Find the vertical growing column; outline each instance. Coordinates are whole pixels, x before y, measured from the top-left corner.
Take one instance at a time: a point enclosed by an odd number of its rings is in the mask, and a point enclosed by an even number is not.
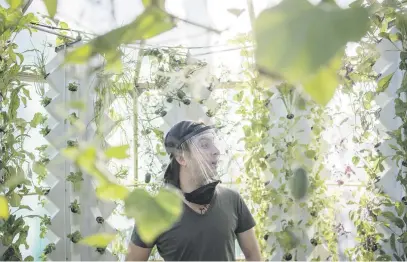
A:
[[[59,132],[51,131],[48,140],[58,151],[52,160],[48,169],[52,175],[57,178],[54,186],[50,188],[49,198],[57,207],[58,211],[53,213],[51,232],[57,236],[55,251],[49,256],[54,260],[83,260],[94,261],[116,260],[105,247],[91,247],[77,243],[84,237],[100,233],[111,233],[115,231],[107,221],[116,206],[114,203],[106,203],[99,200],[95,194],[95,184],[93,178],[74,164],[60,156],[61,149],[68,147],[78,147],[82,141],[95,143],[97,151],[105,141],[99,141],[96,133],[95,120],[96,113],[101,113],[101,122],[105,125],[104,135],[108,134],[111,130],[110,120],[104,112],[96,112],[97,105],[95,89],[98,83],[97,72],[93,71],[94,66],[93,62],[100,64],[102,60],[98,56],[96,60],[84,65],[76,65],[62,66],[66,51],[60,51],[56,58],[48,64],[49,71],[48,82],[58,93],[59,105],[49,107],[49,111],[58,118],[59,124],[54,129]]]
[[[53,248],[52,252],[47,252],[48,259],[55,260],[73,260],[69,251],[68,253],[69,242],[66,237],[66,234],[69,230],[70,222],[66,210],[69,204],[68,200],[70,196],[65,180],[67,173],[68,164],[60,154],[60,150],[65,147],[64,141],[64,137],[67,133],[67,127],[63,117],[60,113],[66,111],[65,104],[67,94],[64,89],[66,82],[66,74],[65,69],[59,67],[63,60],[65,51],[61,50],[51,62],[46,65],[46,70],[48,73],[47,81],[49,85],[49,90],[45,95],[52,100],[46,107],[47,111],[52,117],[56,123],[49,133],[46,138],[50,145],[50,161],[47,165],[48,175],[46,181],[50,188],[47,197],[49,201],[46,206],[51,218],[51,223],[47,234],[47,238],[50,242],[49,246]]]

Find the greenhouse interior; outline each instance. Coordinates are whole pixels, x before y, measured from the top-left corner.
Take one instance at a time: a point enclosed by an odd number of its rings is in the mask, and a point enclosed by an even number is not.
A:
[[[407,0],[55,0],[1,0],[0,102],[0,261],[130,261],[141,260],[332,261],[407,261]]]

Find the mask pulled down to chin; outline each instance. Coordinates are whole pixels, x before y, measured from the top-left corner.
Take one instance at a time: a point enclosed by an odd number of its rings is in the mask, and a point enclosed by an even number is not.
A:
[[[220,182],[219,180],[202,186],[189,193],[184,193],[184,196],[186,200],[192,203],[198,204],[201,205],[205,205],[210,204],[211,201],[215,193],[216,187]]]

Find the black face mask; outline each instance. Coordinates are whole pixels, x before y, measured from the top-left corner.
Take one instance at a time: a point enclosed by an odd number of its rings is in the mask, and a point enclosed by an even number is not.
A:
[[[203,186],[189,193],[184,193],[185,199],[190,202],[201,205],[209,204],[211,201],[215,192],[216,187],[219,182],[220,184],[220,181],[216,181]]]

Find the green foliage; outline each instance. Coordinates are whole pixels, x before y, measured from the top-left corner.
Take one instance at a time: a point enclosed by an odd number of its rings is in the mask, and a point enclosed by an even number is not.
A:
[[[338,80],[337,72],[341,66],[341,54],[335,56],[330,60],[326,66],[322,66],[314,75],[303,81],[303,87],[306,92],[318,103],[322,105],[326,105],[332,98],[339,83]]]
[[[125,209],[127,215],[135,218],[141,239],[147,243],[152,243],[155,239],[157,237],[166,230],[170,228],[179,218],[182,212],[183,203],[180,197],[174,190],[162,188],[156,196],[151,196],[148,192],[143,189],[134,189],[125,200]]]
[[[100,199],[109,200],[122,200],[126,199],[129,194],[130,193],[126,187],[116,184],[112,183],[108,183],[100,186],[96,189],[96,194]]]
[[[12,9],[16,9],[20,7],[22,5],[23,1],[21,0],[7,0],[8,3]]]
[[[165,9],[165,0],[142,0],[142,2],[145,8],[147,8],[152,5],[157,7],[163,10]]]
[[[104,152],[107,158],[125,159],[129,157],[128,153],[127,155],[127,150],[129,149],[129,145],[124,145],[122,146],[112,147],[105,150],[105,152]]]
[[[67,237],[68,238],[75,244],[82,240],[82,236],[80,232],[79,231],[75,231],[75,232],[68,234]]]
[[[79,190],[80,189],[80,185],[83,180],[84,180],[82,172],[78,171],[80,172],[70,172],[70,176],[69,174],[66,180],[72,183],[75,190]]]
[[[295,170],[290,182],[290,185],[291,193],[294,198],[294,199],[299,200],[305,197],[307,193],[309,184],[307,173],[303,168],[299,168]]]
[[[392,73],[386,76],[381,79],[380,80],[378,83],[378,87],[376,91],[377,92],[383,92],[387,89],[392,78],[394,74],[395,73]]]
[[[47,9],[49,15],[52,19],[54,17],[57,11],[57,8],[58,0],[43,0],[44,3]]]
[[[9,209],[7,200],[4,196],[0,196],[0,217],[4,219],[8,219],[9,215]]]
[[[256,231],[257,239],[259,239],[263,257],[270,258],[278,248],[281,252],[295,252],[299,249],[307,249],[293,232],[302,232],[304,226],[308,227],[314,225],[321,238],[328,246],[334,257],[336,257],[336,247],[337,235],[333,228],[334,215],[332,211],[335,201],[325,195],[324,181],[319,177],[318,172],[309,176],[309,203],[300,201],[296,204],[289,190],[289,183],[293,173],[292,165],[301,158],[299,156],[302,151],[305,156],[313,159],[318,156],[318,143],[322,127],[327,125],[321,118],[323,114],[322,110],[300,96],[293,86],[288,83],[283,83],[276,86],[279,97],[283,102],[287,110],[287,117],[278,119],[276,124],[270,124],[270,109],[267,105],[274,94],[260,78],[257,72],[252,73],[253,63],[251,55],[243,57],[249,61],[244,72],[247,76],[248,90],[239,92],[232,98],[242,106],[236,112],[244,118],[243,122],[248,124],[243,126],[245,149],[244,160],[245,166],[241,176],[237,181],[243,187],[241,191],[243,196],[248,200],[248,204],[257,222]],[[296,110],[307,110],[310,106],[316,108],[312,110],[312,116],[305,116],[314,121],[313,131],[316,135],[311,145],[301,145],[296,138],[296,134],[289,130],[298,122],[301,116]],[[311,219],[306,221],[290,219],[288,222],[284,215],[290,214],[294,208],[300,208],[313,214]],[[283,231],[271,231],[267,228],[274,224],[283,224],[285,228]],[[283,130],[279,136],[268,136],[271,128],[278,128]],[[325,209],[330,210],[325,217],[315,218],[316,214]],[[272,167],[278,158],[283,161],[283,166],[278,169]],[[265,179],[274,179],[281,185],[276,187],[271,186]],[[277,211],[270,219],[269,212],[269,207],[275,207]],[[243,45],[250,41],[245,38],[237,42]],[[268,153],[266,148],[272,145],[274,153]],[[293,255],[287,253],[284,259]],[[264,173],[271,177],[264,178]],[[302,106],[297,107],[298,100]]]
[[[72,213],[78,214],[82,214],[81,213],[80,205],[77,199],[75,199],[70,205],[69,207]]]
[[[42,218],[41,216],[40,227],[40,236],[41,238],[45,238],[45,236],[47,232],[48,228],[51,224],[51,217],[50,217],[46,215],[45,214]]]
[[[115,234],[111,234],[101,233],[102,234],[97,234],[90,236],[82,238],[78,243],[94,247],[104,248],[108,245],[114,240],[116,236]]]
[[[284,260],[292,259],[296,249],[307,248],[296,241],[295,231],[314,226],[317,243],[325,243],[333,259],[337,260],[337,232],[335,222],[334,198],[326,197],[327,189],[320,175],[323,165],[317,162],[312,169],[303,170],[309,173],[305,183],[302,175],[299,185],[307,185],[308,202],[294,201],[305,196],[304,188],[294,190],[294,200],[289,194],[287,182],[298,177],[292,170],[293,163],[302,159],[317,161],[321,156],[321,135],[327,124],[322,120],[323,110],[299,95],[294,89],[299,83],[318,104],[326,105],[334,94],[337,86],[342,79],[344,87],[342,91],[360,104],[354,114],[362,119],[362,130],[355,127],[354,141],[358,143],[367,142],[374,136],[373,125],[367,118],[376,94],[387,89],[393,74],[383,77],[379,82],[376,90],[362,91],[359,95],[352,89],[355,82],[371,81],[377,78],[370,70],[377,57],[370,46],[375,46],[378,36],[394,41],[403,41],[400,69],[406,68],[405,43],[407,36],[407,21],[400,1],[385,1],[379,8],[374,1],[356,1],[350,9],[342,10],[331,1],[325,1],[315,6],[306,1],[284,0],[281,4],[265,11],[256,20],[255,34],[257,45],[255,58],[247,48],[243,48],[242,53],[245,63],[244,73],[246,90],[237,93],[233,98],[239,105],[238,113],[246,120],[241,125],[244,133],[245,153],[244,175],[238,179],[246,188],[245,196],[250,198],[249,205],[257,220],[256,234],[260,240],[266,234],[275,237],[271,249],[266,249],[266,241],[261,240],[262,251],[269,255],[278,248],[284,251]],[[0,140],[10,154],[2,154],[0,169],[4,169],[6,176],[5,185],[9,190],[5,197],[0,196],[0,216],[6,220],[1,229],[3,245],[9,246],[2,259],[22,260],[19,245],[26,245],[25,238],[28,229],[23,220],[9,214],[9,206],[30,209],[21,205],[21,201],[31,184],[24,180],[25,175],[21,167],[28,156],[34,163],[32,168],[43,181],[47,174],[46,166],[50,158],[44,154],[45,148],[39,148],[40,155],[39,160],[19,147],[23,142],[28,127],[36,128],[43,124],[40,131],[45,137],[51,130],[44,124],[47,118],[37,112],[31,121],[27,122],[18,117],[18,107],[26,104],[31,95],[16,76],[24,70],[21,64],[24,56],[13,51],[17,48],[14,43],[7,42],[15,32],[27,29],[26,25],[37,20],[32,14],[23,16],[17,8],[23,1],[10,0],[11,9],[0,8],[1,15],[5,18],[0,25],[1,38],[0,43],[4,50],[0,55],[1,79],[0,92],[4,99],[0,105],[0,127],[5,131]],[[172,225],[180,217],[182,201],[172,190],[163,189],[155,196],[142,189],[136,189],[131,192],[125,187],[110,181],[101,166],[106,158],[127,159],[128,146],[111,147],[101,152],[93,147],[80,147],[77,141],[70,140],[63,153],[76,164],[79,170],[71,173],[67,180],[77,185],[83,180],[82,171],[94,176],[100,182],[95,194],[102,200],[123,201],[127,215],[136,219],[143,240],[150,243],[158,235]],[[368,180],[367,194],[361,197],[357,208],[350,215],[357,229],[358,245],[347,253],[352,260],[407,260],[406,254],[396,248],[396,242],[406,243],[406,217],[404,204],[399,201],[393,201],[381,192],[377,193],[372,183],[384,169],[383,161],[391,158],[368,150],[354,153],[352,163],[365,169]],[[120,46],[138,40],[148,39],[175,27],[170,15],[163,11],[165,2],[142,0],[146,10],[133,22],[94,39],[70,53],[66,62],[82,63],[97,54],[104,55],[110,66],[115,66],[121,57]],[[277,90],[287,109],[287,116],[272,124],[268,104],[273,94],[258,72],[252,70],[256,63],[262,74],[283,77],[287,82],[280,85]],[[402,133],[406,123],[407,104],[401,98],[407,91],[406,80],[394,101],[396,114],[403,122],[403,126],[391,133],[397,145],[391,161],[406,163],[407,149]],[[173,52],[166,50],[145,50],[145,55],[157,62],[159,72],[173,72],[172,66],[184,66],[186,58],[177,59]],[[361,5],[375,5],[376,11],[371,14],[371,27],[367,36],[360,44],[356,63],[350,59],[344,62],[348,68],[341,70],[343,49],[347,42],[359,40],[368,29],[368,10]],[[105,234],[83,238],[78,231],[68,235],[72,242],[99,247],[106,247],[116,236]],[[313,138],[310,144],[301,144],[290,130],[302,118],[313,122]],[[284,230],[277,232],[268,232],[268,209],[275,205],[280,211],[271,218],[272,223],[284,223]],[[295,208],[309,211],[310,217],[303,221],[287,220],[281,218]],[[167,94],[167,102],[191,103],[191,99],[180,89],[171,94]],[[388,239],[378,232],[376,227],[381,224],[397,228]],[[262,174],[268,171],[281,185],[267,188]],[[162,143],[163,132],[151,126],[143,129],[143,135],[153,134]],[[50,17],[54,16],[57,9],[57,0],[44,0]],[[157,89],[165,87],[169,80],[167,76],[155,76]],[[45,236],[46,228],[51,222],[49,217],[44,216],[41,221],[41,237]],[[394,254],[388,255],[378,246],[385,241],[389,242]],[[269,138],[269,131],[276,126],[284,130],[281,136]],[[401,34],[388,34],[389,24],[395,24]],[[164,107],[156,108],[156,114],[162,118],[168,113]],[[271,168],[277,158],[282,158],[283,168]],[[133,82],[130,88],[118,90],[116,94],[126,95],[132,90]],[[398,182],[407,185],[404,174],[400,172],[397,177]],[[269,153],[265,146],[269,141],[277,151]],[[164,155],[161,145],[152,148],[156,154]],[[73,92],[78,91],[79,85],[69,84],[67,89]],[[50,98],[43,96],[41,104],[45,106],[52,102]],[[80,213],[79,203],[75,200],[70,207]],[[56,249],[50,244],[44,251],[45,256]],[[24,187],[21,191],[14,191],[20,180]],[[311,110],[311,114],[304,116],[297,111]],[[68,118],[72,125],[78,119],[73,115]],[[242,46],[252,41],[244,36]],[[77,103],[71,106],[83,109],[83,104]],[[240,15],[240,10],[230,10],[236,16]],[[363,215],[363,210],[369,211],[368,220]],[[383,211],[384,207],[395,207],[390,211]],[[35,186],[35,191],[42,194],[41,188]],[[210,110],[208,116],[213,117],[215,113]],[[58,22],[61,27],[67,28],[66,24]],[[101,101],[96,108],[102,108]]]
[[[118,49],[121,44],[129,44],[137,40],[141,40],[150,38],[169,30],[173,28],[174,25],[167,13],[153,6],[150,6],[131,23],[113,30],[104,35],[96,37],[87,44],[75,49],[66,56],[66,62],[71,63],[83,63],[96,54],[103,54],[105,57],[108,63],[115,64],[120,57]]]
[[[255,26],[255,33],[257,46],[256,53],[256,63],[260,71],[264,74],[281,78],[296,84],[301,83],[314,100],[323,105],[327,104],[332,97],[337,85],[336,72],[339,68],[344,46],[350,41],[359,41],[368,29],[368,12],[365,8],[359,7],[348,9],[342,9],[334,4],[324,2],[316,6],[311,4],[307,1],[285,0],[278,5],[264,11],[258,16]]]
[[[29,72],[29,68],[23,65],[24,57],[22,53],[17,53],[18,47],[14,40],[16,35],[21,32],[27,30],[31,35],[31,29],[27,26],[32,22],[37,22],[38,20],[32,13],[22,14],[21,7],[24,1],[13,0],[9,0],[10,8],[0,7],[0,15],[2,18],[0,24],[0,45],[1,47],[0,60],[0,142],[1,146],[0,161],[1,184],[0,189],[3,193],[0,197],[0,215],[2,222],[0,226],[0,234],[2,237],[2,244],[6,249],[1,258],[3,260],[23,260],[19,247],[22,245],[28,249],[29,247],[26,241],[29,227],[25,224],[23,217],[16,217],[15,210],[23,210],[32,211],[30,207],[21,205],[22,200],[26,194],[33,194],[34,189],[31,182],[26,179],[25,170],[29,161],[35,161],[35,157],[33,153],[26,151],[23,147],[31,126],[37,126],[41,120],[38,115],[33,121],[27,122],[19,116],[18,107],[27,105],[27,101],[31,99],[30,92],[25,83],[19,80],[19,74]]]

